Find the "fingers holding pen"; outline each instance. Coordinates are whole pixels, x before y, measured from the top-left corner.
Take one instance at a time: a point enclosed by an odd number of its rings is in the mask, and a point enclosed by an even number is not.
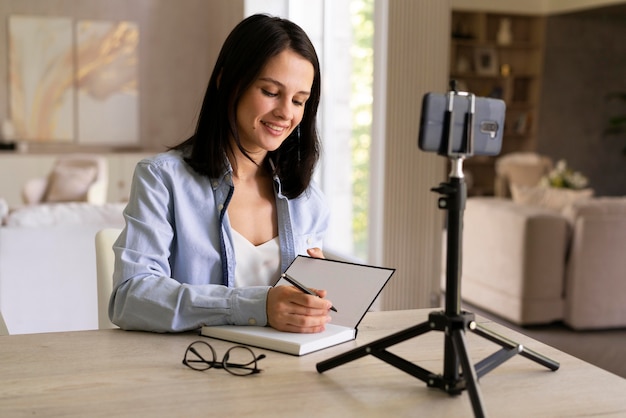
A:
[[[327,292],[321,291],[315,292],[319,297],[306,294],[291,286],[277,286],[269,290],[267,298],[267,310],[268,324],[272,327],[282,331],[308,333],[320,332],[324,330],[326,325],[331,319],[329,315],[330,302],[320,298]]]
[[[268,295],[268,304],[275,294],[278,300],[277,302],[280,309],[286,312],[293,314],[309,316],[323,316],[327,315],[333,304],[328,300],[322,298],[326,296],[326,290],[311,289],[314,295],[309,295],[292,286],[286,285],[283,286],[277,286],[271,289]]]
[[[285,272],[280,277],[285,280],[299,290],[305,294],[316,296],[321,298],[324,297],[319,295],[315,292],[323,292],[324,296],[327,292],[320,290],[313,291],[312,289],[305,286],[290,275]],[[337,312],[336,308],[330,303],[330,310]]]

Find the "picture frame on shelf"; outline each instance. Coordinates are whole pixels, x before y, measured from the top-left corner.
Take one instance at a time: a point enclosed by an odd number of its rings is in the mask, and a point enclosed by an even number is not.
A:
[[[528,121],[528,115],[525,111],[516,116],[517,117],[515,121],[514,128],[514,133],[517,135],[524,135],[527,133]]]
[[[495,48],[489,47],[477,47],[474,52],[474,64],[475,70],[478,75],[498,75],[498,64],[497,53]]]

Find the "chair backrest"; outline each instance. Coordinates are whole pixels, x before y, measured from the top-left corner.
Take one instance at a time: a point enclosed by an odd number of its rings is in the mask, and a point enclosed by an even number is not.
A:
[[[0,336],[5,335],[9,335],[9,333],[6,324],[4,320],[1,311],[0,313]]]
[[[122,229],[114,228],[106,228],[97,232],[95,238],[97,274],[98,312],[98,323],[99,329],[115,328],[116,326],[110,322],[108,314],[109,299],[112,292],[113,282],[114,260],[113,244],[120,234]]]
[[[511,197],[511,184],[522,186],[536,186],[544,175],[546,175],[552,170],[553,164],[552,160],[546,156],[531,152],[517,152],[504,155],[496,160],[495,169],[496,174],[495,187],[495,196],[506,197]]]

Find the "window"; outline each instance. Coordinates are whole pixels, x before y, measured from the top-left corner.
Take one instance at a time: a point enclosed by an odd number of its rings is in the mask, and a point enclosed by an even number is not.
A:
[[[374,19],[374,0],[263,0],[247,0],[245,4],[245,15],[265,13],[288,18],[301,26],[308,34],[315,46],[320,60],[322,75],[322,97],[318,116],[319,130],[323,145],[322,158],[315,177],[328,199],[331,209],[331,226],[325,243],[328,248],[366,260],[368,255],[368,237],[370,180],[370,150],[372,134],[372,109]]]

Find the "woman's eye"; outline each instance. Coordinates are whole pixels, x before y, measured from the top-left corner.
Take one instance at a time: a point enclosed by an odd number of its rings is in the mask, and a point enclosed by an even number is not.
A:
[[[303,106],[304,104],[304,102],[295,100],[293,100],[293,103],[297,106]]]
[[[279,94],[276,93],[273,93],[267,90],[263,89],[262,90],[263,94],[269,97],[275,97]]]

